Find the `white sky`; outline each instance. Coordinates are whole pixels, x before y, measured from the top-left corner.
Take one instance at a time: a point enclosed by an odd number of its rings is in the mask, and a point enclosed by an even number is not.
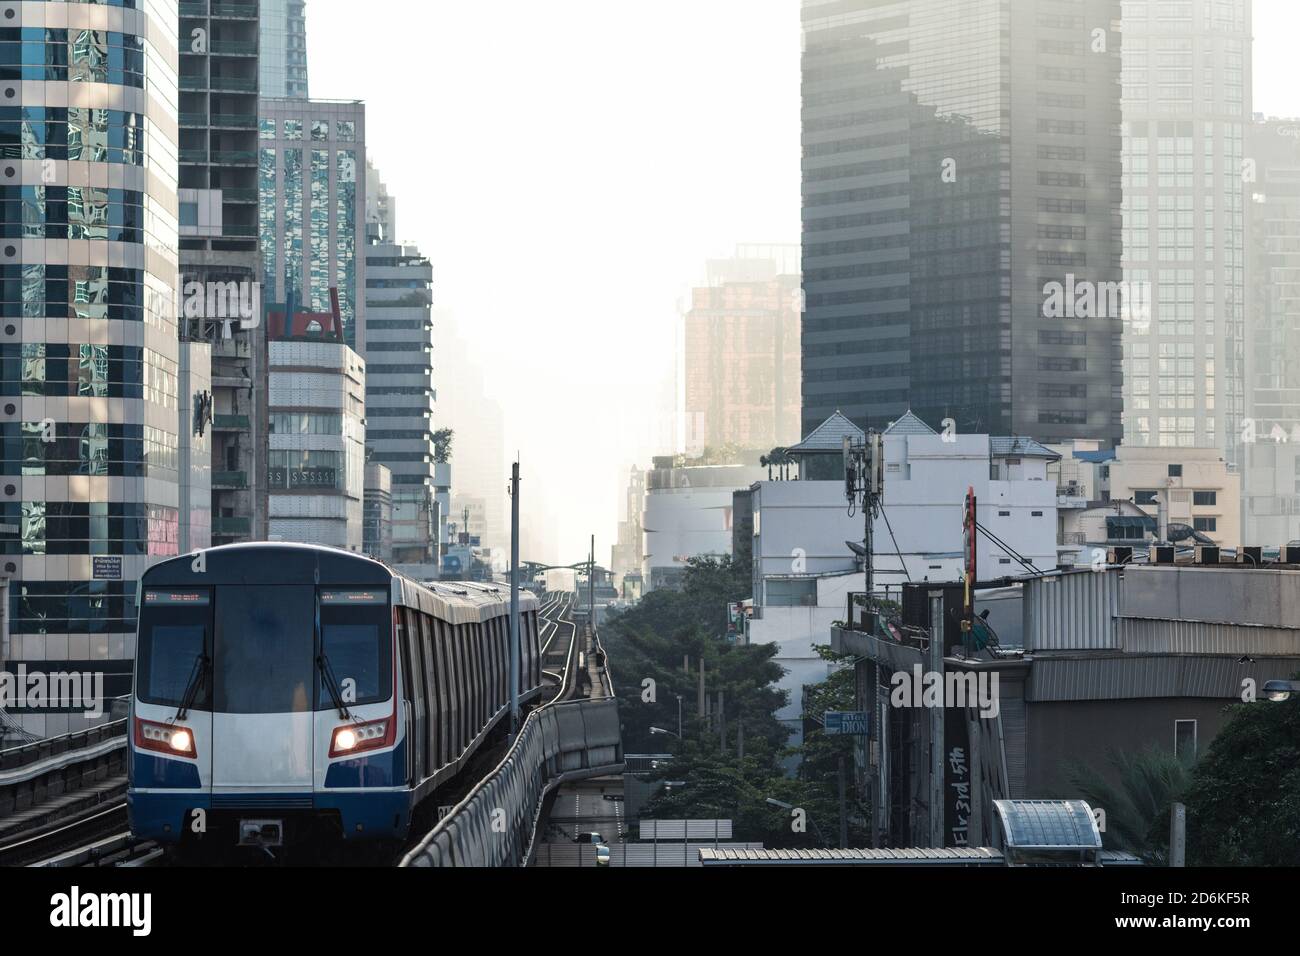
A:
[[[521,453],[524,512],[558,528],[554,551],[529,558],[567,563],[584,557],[594,531],[599,561],[607,562],[623,497],[622,471],[665,450],[654,441],[669,410],[662,403],[672,372],[677,306],[703,274],[705,259],[729,254],[737,242],[790,242],[799,239],[799,0],[551,0],[309,0],[306,7],[311,95],[367,101],[367,150],[397,200],[399,240],[417,242],[434,263],[436,304],[449,309],[472,344],[505,413],[508,449]],[[1255,0],[1255,110],[1276,115],[1300,115],[1300,72],[1295,67],[1300,11],[1297,0]]]

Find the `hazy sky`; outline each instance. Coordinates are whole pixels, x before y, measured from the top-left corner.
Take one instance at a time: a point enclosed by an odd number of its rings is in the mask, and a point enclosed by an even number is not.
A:
[[[368,152],[398,201],[398,239],[417,242],[434,264],[436,302],[455,313],[505,411],[508,449],[521,453],[525,516],[534,508],[559,525],[554,553],[531,557],[568,563],[584,556],[594,531],[599,559],[607,563],[623,494],[621,471],[655,453],[673,361],[676,310],[710,258],[728,255],[738,241],[796,242],[799,235],[799,0],[662,0],[654,5],[611,0],[401,0],[307,0],[310,88],[313,97],[366,100]],[[1300,77],[1293,46],[1300,37],[1300,4],[1293,0],[1255,0],[1255,110],[1278,115],[1300,115]]]

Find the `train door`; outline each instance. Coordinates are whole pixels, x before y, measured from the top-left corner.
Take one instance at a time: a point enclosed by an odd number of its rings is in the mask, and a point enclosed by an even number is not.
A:
[[[213,661],[214,691],[212,780],[214,791],[232,793],[280,793],[311,792],[313,782],[316,619],[316,589],[312,586],[239,586],[217,586]]]

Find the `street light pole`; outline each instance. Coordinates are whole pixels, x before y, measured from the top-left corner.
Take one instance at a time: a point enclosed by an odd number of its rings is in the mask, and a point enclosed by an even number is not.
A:
[[[512,465],[510,492],[511,496],[511,574],[510,621],[509,625],[510,643],[509,679],[510,683],[510,737],[512,742],[518,730],[519,715],[520,653],[519,630],[519,463],[517,459]]]

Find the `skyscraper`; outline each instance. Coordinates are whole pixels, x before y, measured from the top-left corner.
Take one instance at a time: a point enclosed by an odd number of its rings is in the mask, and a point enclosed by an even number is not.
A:
[[[432,267],[416,246],[399,244],[390,232],[396,216],[394,204],[371,166],[368,172],[366,271],[367,451],[370,460],[390,468],[393,513],[401,519],[393,528],[393,555],[398,563],[439,564],[439,526],[446,521],[449,499],[441,509],[436,499],[437,451],[435,446],[434,353],[432,305]]]
[[[1247,130],[1246,153],[1256,167],[1246,212],[1249,286],[1247,309],[1249,351],[1246,357],[1248,373],[1247,418],[1244,435],[1243,543],[1265,545],[1285,544],[1300,538],[1300,119],[1254,121]]]
[[[861,0],[804,0],[803,87],[803,432],[839,409],[860,424],[881,427],[911,408],[925,420],[951,419],[956,430],[1024,434],[1055,442],[1083,436],[1118,441],[1121,406],[1120,261],[1119,0],[975,0],[957,5],[941,0],[883,4]],[[1102,308],[1058,309],[1065,288],[1104,292]]]
[[[765,451],[779,445],[797,443],[799,436],[799,335],[800,311],[798,246],[741,245],[731,259],[709,261],[707,285],[693,289],[691,308],[685,317],[685,404],[688,454],[729,445]]]
[[[259,293],[257,155],[258,85],[258,0],[188,0],[180,5],[180,163],[179,218],[183,340],[209,343],[213,351],[212,496],[213,535],[217,544],[267,538],[267,349]]]
[[[1124,237],[1124,279],[1151,287],[1151,313],[1148,321],[1128,323],[1125,329],[1125,443],[1217,447],[1231,463],[1241,464],[1241,433],[1245,409],[1245,245],[1244,202],[1249,189],[1242,145],[1250,119],[1250,0],[1215,0],[1206,3],[1127,0],[1123,3]]]
[[[264,96],[260,102],[259,197],[263,300],[282,304],[292,298],[295,311],[326,313],[332,309],[331,290],[336,288],[346,344],[364,355],[364,247],[365,185],[364,140],[365,110],[363,102],[270,98]]]
[[[263,95],[271,97],[291,97],[304,99],[308,97],[308,75],[304,0],[261,0],[260,35],[261,56],[260,63],[260,84]]]
[[[105,673],[104,695],[123,694],[130,688],[138,576],[154,559],[179,553],[182,522],[195,518],[188,546],[207,547],[206,520],[200,513],[181,515],[180,448],[187,447],[201,462],[189,487],[198,513],[206,511],[205,444],[193,417],[184,415],[195,397],[180,388],[204,388],[208,347],[181,343],[173,303],[177,277],[177,83],[176,20],[154,4],[0,2],[0,54],[0,188],[6,212],[0,258],[3,295],[0,341],[4,362],[0,416],[4,453],[0,488],[4,551],[0,563],[8,588],[8,625],[0,655],[4,667]],[[29,732],[48,735],[79,729],[88,718],[56,707],[19,717]]]

